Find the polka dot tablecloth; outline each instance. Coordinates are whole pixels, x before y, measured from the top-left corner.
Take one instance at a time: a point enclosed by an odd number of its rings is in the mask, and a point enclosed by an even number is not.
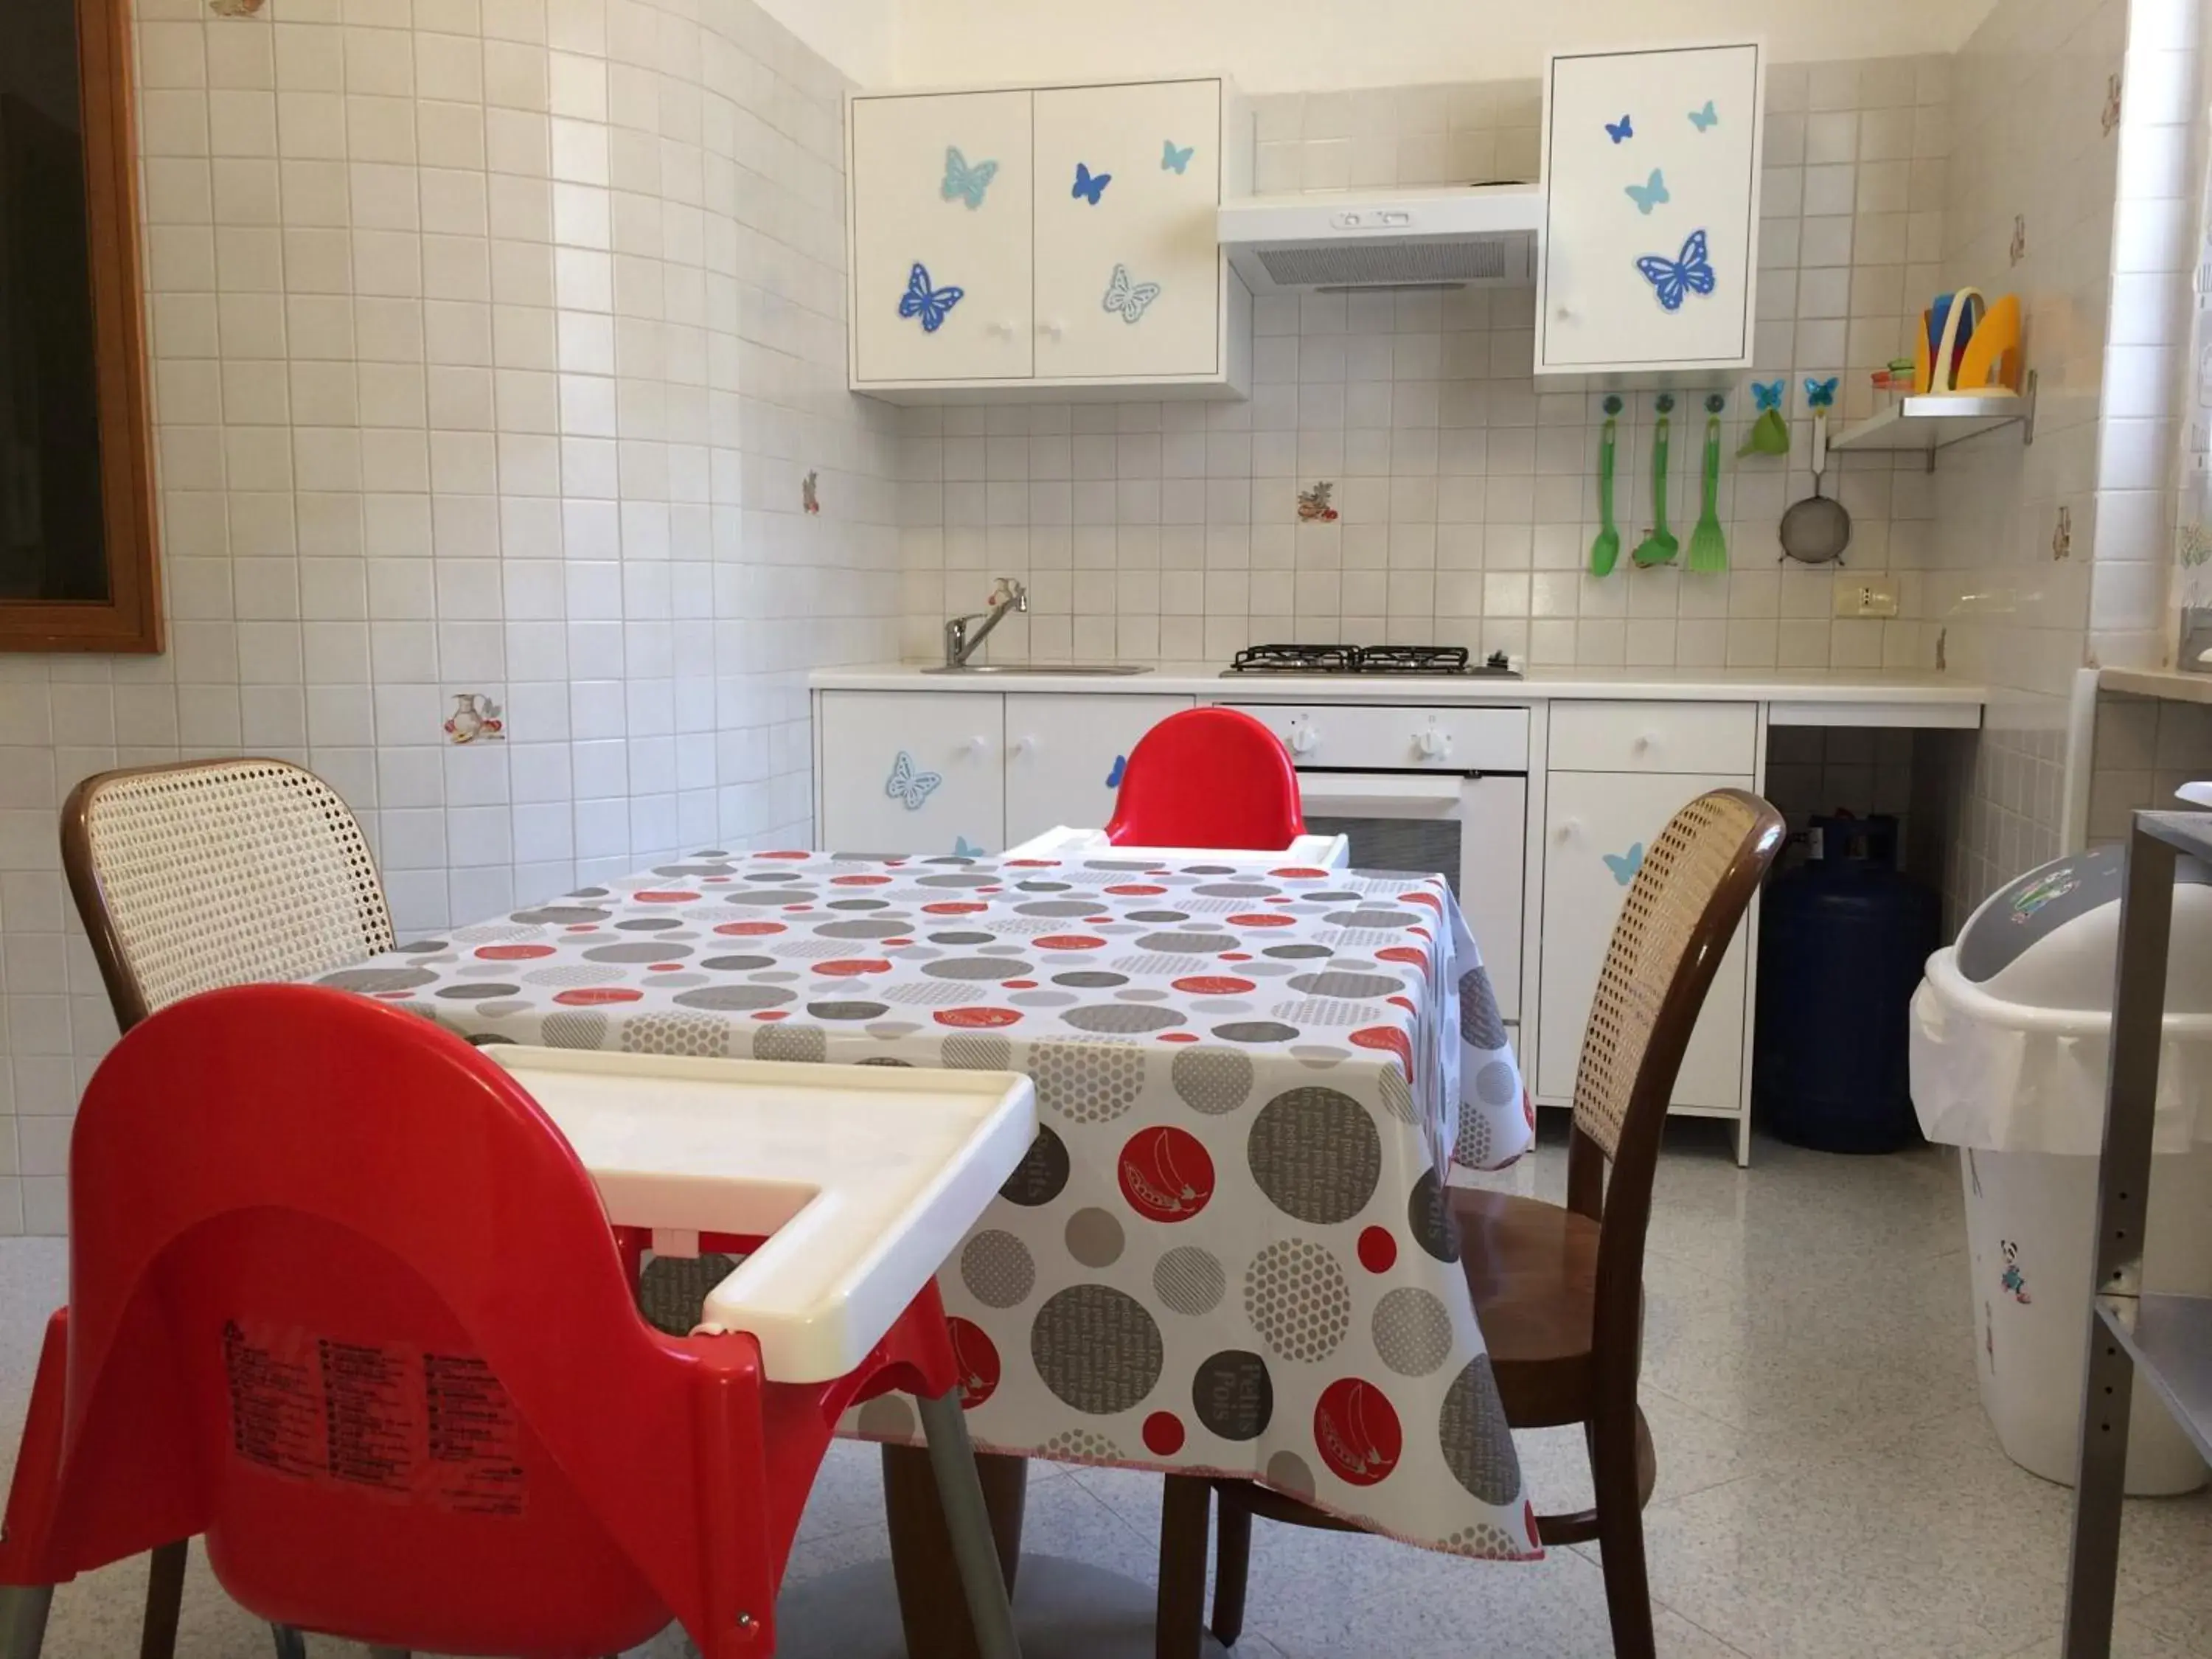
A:
[[[1253,865],[866,857],[824,852],[703,853],[436,939],[422,940],[319,981],[404,1005],[472,1039],[641,1052],[1021,1071],[1036,1081],[1042,1127],[1022,1164],[941,1276],[977,1443],[1027,1455],[1250,1476],[1375,1530],[1460,1554],[1521,1559],[1538,1553],[1519,1468],[1461,1269],[1442,1177],[1451,1159],[1496,1167],[1527,1150],[1533,1118],[1477,947],[1441,878]],[[876,1439],[919,1440],[910,1405],[893,1395],[863,1407],[845,1427]]]

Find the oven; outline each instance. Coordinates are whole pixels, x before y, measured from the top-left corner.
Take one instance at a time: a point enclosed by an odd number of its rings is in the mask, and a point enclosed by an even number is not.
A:
[[[1528,712],[1527,708],[1285,702],[1231,704],[1267,725],[1285,744],[1297,771],[1307,829],[1315,833],[1347,836],[1353,867],[1442,873],[1452,887],[1478,943],[1505,1020],[1517,1024],[1520,1006],[1527,859]]]

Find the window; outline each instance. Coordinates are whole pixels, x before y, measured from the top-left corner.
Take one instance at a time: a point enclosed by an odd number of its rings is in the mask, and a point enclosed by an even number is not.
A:
[[[149,452],[126,11],[129,0],[4,0],[0,4],[0,650],[153,652],[161,647]]]

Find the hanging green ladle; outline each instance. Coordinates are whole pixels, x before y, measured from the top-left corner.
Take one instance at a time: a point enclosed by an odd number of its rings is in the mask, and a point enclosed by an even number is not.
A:
[[[1647,568],[1671,563],[1680,552],[1680,542],[1668,526],[1668,478],[1671,418],[1666,410],[1671,410],[1673,398],[1665,397],[1661,403],[1662,411],[1654,428],[1652,491],[1655,525],[1648,538],[1632,550],[1632,558],[1636,566]]]
[[[1607,399],[1607,415],[1601,429],[1598,479],[1598,498],[1601,527],[1590,548],[1590,569],[1593,575],[1602,577],[1611,573],[1618,560],[1621,540],[1614,520],[1614,485],[1618,422],[1613,412],[1619,407],[1617,399]]]

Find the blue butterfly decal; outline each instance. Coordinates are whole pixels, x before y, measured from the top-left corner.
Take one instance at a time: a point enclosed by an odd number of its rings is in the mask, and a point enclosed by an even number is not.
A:
[[[1163,171],[1170,170],[1179,174],[1183,174],[1194,153],[1194,145],[1177,147],[1171,139],[1164,140],[1161,167]]]
[[[1133,325],[1139,321],[1148,307],[1160,295],[1162,285],[1153,282],[1133,283],[1125,265],[1116,263],[1102,302],[1102,308],[1109,313],[1118,312],[1126,324]]]
[[[1688,118],[1701,133],[1708,131],[1718,123],[1720,118],[1717,113],[1714,101],[1709,98],[1701,110],[1689,112]]]
[[[1786,387],[1786,379],[1765,383],[1752,382],[1752,388],[1757,410],[1761,412],[1779,410]]]
[[[1629,114],[1624,114],[1619,123],[1607,122],[1604,124],[1606,131],[1613,143],[1617,145],[1635,136],[1633,131],[1632,118]]]
[[[1085,163],[1078,161],[1072,193],[1073,198],[1086,199],[1091,205],[1098,205],[1103,190],[1114,176],[1109,173],[1092,173]]]
[[[1000,167],[995,159],[969,164],[958,147],[948,146],[945,154],[945,169],[940,193],[944,200],[964,199],[970,211],[981,207],[986,191]]]
[[[1625,187],[1626,192],[1636,204],[1640,212],[1648,216],[1656,206],[1671,202],[1671,197],[1660,168],[1653,168],[1648,184],[1643,185],[1631,185]]]
[[[908,751],[902,750],[896,752],[892,769],[884,788],[886,796],[902,801],[907,811],[917,812],[943,781],[942,775],[938,772],[918,770]]]
[[[1639,842],[1632,844],[1624,854],[1601,854],[1604,862],[1620,886],[1629,886],[1643,866],[1645,854],[1645,845]]]
[[[1808,408],[1819,409],[1832,407],[1839,382],[1839,377],[1832,377],[1825,380],[1805,380]]]
[[[1106,780],[1105,787],[1119,790],[1126,773],[1127,763],[1127,755],[1117,755],[1114,760]]]
[[[902,318],[919,317],[925,332],[934,332],[942,325],[949,311],[964,296],[964,289],[956,285],[933,289],[928,271],[920,261],[913,263],[907,288],[899,302],[899,315]]]
[[[957,857],[972,858],[981,857],[984,854],[984,849],[979,846],[969,843],[964,837],[957,836],[953,855]]]
[[[1660,306],[1669,313],[1680,310],[1688,293],[1708,296],[1715,291],[1717,277],[1708,258],[1708,232],[1702,228],[1693,230],[1683,246],[1678,258],[1670,260],[1662,256],[1647,255],[1637,259],[1638,270],[1652,284]]]

